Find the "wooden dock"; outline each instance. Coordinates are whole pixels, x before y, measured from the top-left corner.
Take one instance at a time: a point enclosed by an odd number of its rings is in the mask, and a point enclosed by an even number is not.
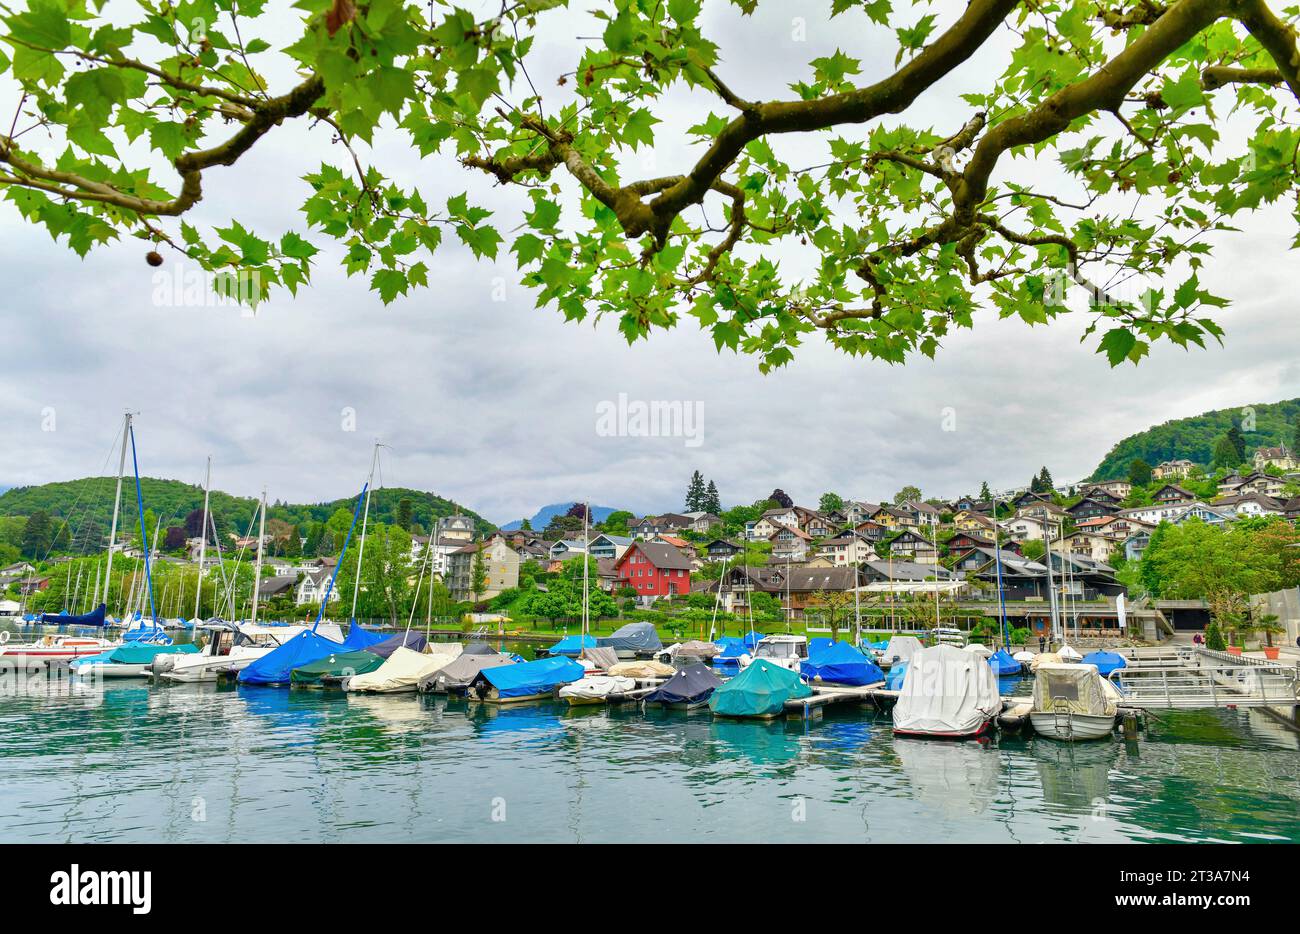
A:
[[[834,685],[810,685],[814,693],[808,697],[786,700],[784,707],[785,714],[788,718],[808,720],[821,716],[825,708],[833,704],[860,704],[871,700],[873,693],[880,689],[884,682],[878,682],[872,685],[860,686]]]

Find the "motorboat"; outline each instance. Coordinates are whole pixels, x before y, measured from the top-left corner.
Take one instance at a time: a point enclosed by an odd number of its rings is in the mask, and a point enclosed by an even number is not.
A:
[[[198,654],[200,648],[190,644],[154,643],[138,641],[125,643],[107,652],[92,656],[75,659],[70,663],[71,672],[82,677],[146,677],[150,675],[150,667],[159,655],[181,655]]]
[[[1022,663],[1009,654],[1004,648],[1000,648],[986,659],[996,677],[1007,677],[1016,676],[1022,673],[1023,669]]]
[[[788,634],[776,634],[763,637],[756,645],[752,654],[740,656],[740,666],[742,670],[760,660],[797,673],[802,662],[808,658],[808,637]]]
[[[814,693],[795,671],[765,658],[756,658],[751,664],[744,668],[738,676],[729,680],[716,689],[709,699],[709,707],[715,716],[738,718],[772,719],[783,715],[786,700],[806,698]]]
[[[974,738],[989,731],[1002,706],[997,680],[987,662],[975,654],[947,644],[940,644],[917,651],[909,661],[905,678],[892,714],[894,735],[950,739]]]
[[[606,703],[611,697],[625,694],[636,689],[637,682],[630,677],[602,675],[590,675],[561,686],[557,695],[571,706],[586,706]]]
[[[110,640],[97,637],[48,634],[26,643],[11,643],[9,631],[0,631],[0,670],[34,670],[44,668],[49,662],[67,662],[82,657],[101,654],[123,644],[118,640]]]
[[[345,678],[341,683],[342,688],[349,693],[363,693],[386,694],[415,692],[419,683],[453,662],[463,654],[463,646],[459,643],[427,644],[423,652],[404,647],[396,648],[380,666],[370,671]]]
[[[633,622],[624,625],[607,637],[599,637],[596,644],[600,647],[613,648],[620,659],[647,658],[652,657],[664,647],[653,623],[647,622]]]
[[[859,687],[884,684],[886,677],[882,670],[856,647],[845,642],[818,645],[800,665],[800,672],[810,683]]]
[[[472,651],[476,645],[471,643],[461,655],[440,669],[421,678],[415,687],[419,693],[464,694],[472,690],[478,683],[487,684],[483,674],[484,669],[513,665],[518,663],[514,658],[503,653],[492,652],[488,654]]]
[[[923,647],[919,639],[914,636],[892,636],[885,647],[881,652],[877,660],[878,666],[887,670],[895,664],[901,662],[906,662],[918,651]]]
[[[962,647],[966,645],[967,639],[966,635],[962,630],[949,627],[937,627],[929,631],[929,636],[932,646],[941,644]]]
[[[1114,731],[1119,714],[1118,705],[1121,696],[1115,686],[1100,675],[1095,665],[1076,663],[1050,663],[1038,666],[1035,676],[1032,705],[1029,716],[1035,730],[1046,737],[1066,741],[1080,741],[1104,738]]]
[[[511,704],[552,698],[558,688],[584,677],[585,672],[581,665],[572,659],[561,657],[551,657],[512,665],[486,669],[482,670],[483,680],[474,696],[481,700],[495,704]]]
[[[724,683],[706,664],[697,662],[679,671],[651,693],[645,696],[644,702],[678,710],[693,710],[707,706],[714,691]]]

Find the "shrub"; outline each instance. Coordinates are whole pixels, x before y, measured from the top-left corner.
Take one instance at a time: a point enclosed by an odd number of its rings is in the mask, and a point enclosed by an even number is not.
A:
[[[1227,647],[1225,639],[1221,630],[1217,622],[1212,622],[1206,627],[1205,638],[1206,647],[1213,650],[1220,651],[1225,651]]]

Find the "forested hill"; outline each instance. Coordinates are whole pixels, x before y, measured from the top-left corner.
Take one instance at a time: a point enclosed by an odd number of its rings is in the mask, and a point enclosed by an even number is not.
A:
[[[1139,457],[1152,466],[1172,459],[1187,459],[1203,466],[1211,465],[1215,443],[1235,424],[1241,428],[1249,457],[1259,447],[1286,445],[1294,446],[1297,419],[1300,415],[1300,398],[1280,402],[1218,410],[1191,417],[1169,421],[1123,439],[1112,448],[1090,478],[1094,481],[1127,478],[1130,463]],[[1249,412],[1254,412],[1254,431],[1241,423]]]
[[[0,496],[0,517],[29,517],[33,512],[44,511],[57,521],[67,519],[69,536],[78,543],[103,541],[110,526],[116,478],[98,477],[9,489]],[[432,493],[400,488],[380,488],[372,493],[369,518],[374,522],[393,523],[397,518],[404,500],[409,502],[410,522],[426,530],[431,527],[433,517],[460,513],[471,517],[482,531],[494,527],[474,512]],[[178,481],[141,477],[141,486],[146,509],[161,521],[163,526],[183,525],[190,512],[203,508],[203,487]],[[277,502],[268,505],[268,519],[300,525],[326,521],[339,508],[352,512],[356,496],[324,503],[300,504]],[[245,533],[254,514],[256,500],[212,490],[210,508],[219,531]],[[139,528],[134,482],[129,477],[122,485],[122,513],[118,525],[127,531]]]

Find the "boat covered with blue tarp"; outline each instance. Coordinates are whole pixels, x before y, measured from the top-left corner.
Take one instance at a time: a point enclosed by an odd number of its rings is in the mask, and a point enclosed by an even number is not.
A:
[[[1005,648],[1000,648],[988,658],[988,663],[996,676],[1003,677],[1017,675],[1023,671],[1021,663],[1012,658]]]
[[[290,684],[292,671],[342,650],[342,645],[311,630],[305,630],[250,664],[239,672],[238,683],[257,685]]]
[[[581,679],[586,671],[582,665],[570,658],[551,657],[528,662],[482,670],[483,677],[495,688],[497,699],[506,699],[532,697],[551,693],[557,687]]]
[[[597,647],[597,638],[590,636],[572,635],[563,637],[560,641],[551,646],[546,650],[548,655],[575,657],[580,654],[583,649]]]
[[[709,707],[718,716],[771,718],[781,715],[787,700],[808,697],[814,693],[795,671],[760,660],[749,665],[738,675],[717,688],[709,699]]]
[[[1099,674],[1103,677],[1108,677],[1113,671],[1127,667],[1127,661],[1125,657],[1117,653],[1104,651],[1094,651],[1084,655],[1081,661],[1085,664],[1091,664],[1097,667]]]
[[[856,648],[848,643],[832,642],[809,651],[811,656],[800,663],[800,670],[805,678],[831,683],[858,686],[883,683],[886,679],[881,669]]]
[[[104,604],[101,604],[89,613],[76,615],[64,612],[56,614],[43,613],[40,617],[40,623],[48,625],[96,627],[104,627],[106,623],[106,609]]]
[[[352,622],[343,644],[343,650],[349,652],[366,650],[375,644],[385,641],[389,636],[369,630],[354,622]]]

